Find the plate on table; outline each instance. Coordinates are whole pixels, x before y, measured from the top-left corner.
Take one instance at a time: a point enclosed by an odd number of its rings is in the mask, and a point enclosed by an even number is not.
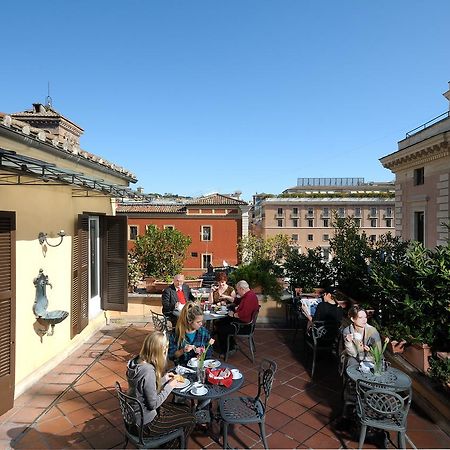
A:
[[[198,363],[194,364],[196,365],[192,364],[191,360],[190,359],[187,363],[187,366],[194,369],[197,369],[198,365]]]
[[[226,315],[228,314],[228,310],[219,310],[215,312],[215,314],[220,315]]]
[[[210,368],[213,369],[219,367],[221,364],[221,362],[217,360],[211,359],[207,359],[206,361],[205,359],[204,365],[206,368]]]
[[[183,381],[181,382],[177,382],[176,387],[175,385],[174,389],[181,389],[189,385],[190,384],[190,380],[186,378],[183,377]]]

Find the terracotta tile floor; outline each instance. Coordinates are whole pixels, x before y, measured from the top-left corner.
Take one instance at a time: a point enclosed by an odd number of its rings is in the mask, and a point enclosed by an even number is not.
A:
[[[115,325],[111,324],[100,331],[37,384],[17,399],[14,408],[0,418],[0,448],[36,449],[94,448],[98,449],[122,448],[124,441],[122,430],[122,420],[114,390],[114,384],[116,380],[126,389],[125,366],[129,356],[138,352],[144,337],[153,327],[149,324]],[[270,448],[333,448],[357,448],[356,438],[349,433],[338,429],[341,406],[341,385],[333,361],[324,358],[319,361],[316,376],[313,382],[304,366],[309,367],[298,342],[293,346],[291,330],[258,328],[255,335],[258,355],[254,365],[241,353],[234,354],[229,360],[244,372],[245,381],[240,393],[252,395],[256,394],[257,368],[261,357],[268,357],[277,361],[278,367],[266,418],[266,428]],[[450,437],[417,410],[412,408],[409,417],[408,435],[418,448],[450,448]],[[230,429],[229,444],[236,448],[262,448],[257,426],[241,426]],[[219,444],[200,431],[194,431],[189,442],[189,448],[221,448]],[[378,448],[374,443],[368,442],[365,448]]]

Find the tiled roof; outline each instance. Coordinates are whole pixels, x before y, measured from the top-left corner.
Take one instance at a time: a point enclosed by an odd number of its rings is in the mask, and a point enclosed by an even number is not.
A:
[[[215,205],[213,206],[231,205],[235,206],[240,205],[247,205],[248,203],[244,201],[228,196],[216,193],[205,196],[197,198],[185,203],[189,206],[194,205]]]
[[[124,178],[128,179],[129,181],[136,182],[137,180],[136,176],[132,173],[124,168],[93,154],[83,150],[77,146],[69,144],[67,141],[60,140],[58,136],[52,134],[42,129],[30,126],[29,124],[13,118],[11,115],[0,112],[0,125],[27,136],[41,142],[52,146],[64,154],[75,155],[89,162],[97,164],[115,172]]]
[[[177,205],[162,205],[140,204],[129,204],[117,203],[117,212],[126,213],[178,213],[182,214],[186,212],[186,208],[183,204]]]

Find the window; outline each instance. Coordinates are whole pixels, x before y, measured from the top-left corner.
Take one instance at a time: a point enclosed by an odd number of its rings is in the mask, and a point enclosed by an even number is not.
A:
[[[424,215],[424,211],[417,211],[415,212],[414,213],[414,238],[415,240],[424,244],[424,230],[425,224]]]
[[[298,234],[292,234],[291,236],[291,240],[295,242],[299,241],[298,240]]]
[[[423,185],[424,183],[424,167],[420,167],[422,168],[414,169],[414,185]]]
[[[278,216],[282,216],[283,214],[283,208],[277,208],[277,214]]]
[[[293,219],[292,222],[292,226],[294,227],[298,227],[298,219]]]
[[[329,261],[330,257],[330,248],[328,247],[323,247],[322,250],[322,257],[324,261]]]
[[[202,254],[202,267],[203,269],[207,269],[211,264],[212,266],[212,255],[210,254]]]
[[[329,219],[323,219],[323,227],[329,227]]]
[[[338,217],[340,218],[344,218],[345,216],[345,208],[341,207],[339,208],[338,209]]]
[[[372,217],[376,217],[377,215],[377,208],[375,207],[371,207],[370,210],[370,216]]]
[[[295,207],[292,209],[292,214],[293,216],[297,216],[298,214],[298,209],[299,208]]]
[[[313,216],[314,212],[314,209],[311,207],[310,206],[307,210],[307,215],[309,216]]]
[[[212,239],[212,227],[210,226],[202,226],[201,229],[201,240],[204,241],[211,241]]]
[[[283,225],[283,221],[282,219],[278,219],[277,221],[277,225],[278,227],[282,227]]]
[[[191,257],[198,257],[198,252],[191,252]]]
[[[392,216],[392,207],[387,207],[385,211],[385,213],[386,217],[391,218]]]
[[[136,239],[138,235],[138,227],[135,225],[130,225],[129,228],[129,240],[136,240]]]
[[[361,208],[359,207],[355,207],[354,214],[354,216],[358,218],[361,217]]]
[[[329,218],[329,209],[328,207],[324,207],[323,210],[323,217],[325,218]]]
[[[89,255],[90,253],[89,263],[90,294],[91,299],[95,297],[99,296],[100,276],[100,262],[99,239],[99,217],[89,217]]]
[[[393,219],[390,218],[386,219],[386,227],[392,227],[392,220]]]
[[[164,227],[162,228],[167,229],[173,230],[176,228],[172,225],[164,225]]]
[[[308,227],[313,227],[314,225],[314,220],[312,219],[308,219]]]
[[[370,227],[375,228],[373,227],[377,227],[377,219],[370,219]]]
[[[324,234],[323,237],[323,241],[329,241],[329,234]]]
[[[356,226],[361,227],[361,219],[359,218],[353,218],[353,220]]]
[[[374,243],[376,240],[376,235],[370,235],[369,238],[370,242]]]
[[[312,234],[308,234],[307,239],[309,241],[313,241],[313,235]]]

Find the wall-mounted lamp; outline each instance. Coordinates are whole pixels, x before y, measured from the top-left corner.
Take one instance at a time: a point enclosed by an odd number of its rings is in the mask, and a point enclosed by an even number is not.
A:
[[[38,238],[40,245],[43,245],[45,242],[48,246],[52,247],[56,247],[59,246],[62,242],[63,241],[63,237],[66,235],[64,231],[65,230],[60,230],[57,234],[60,238],[60,242],[55,245],[50,244],[47,239],[47,234],[43,232],[40,232],[38,236]]]

